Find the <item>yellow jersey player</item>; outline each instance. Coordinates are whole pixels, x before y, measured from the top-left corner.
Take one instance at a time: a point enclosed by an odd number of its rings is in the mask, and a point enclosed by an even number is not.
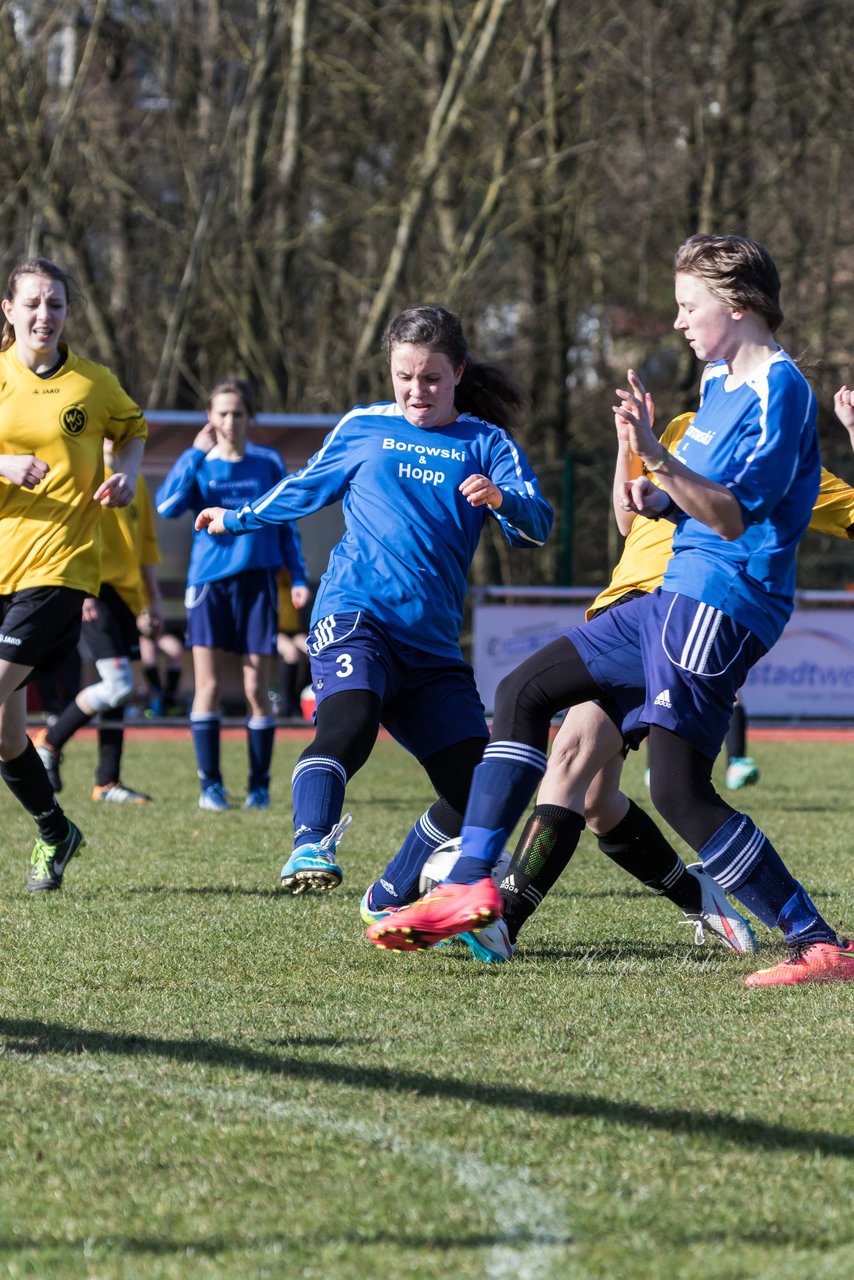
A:
[[[81,690],[50,726],[37,733],[34,743],[56,793],[63,788],[59,769],[63,745],[83,726],[99,715],[98,752],[93,801],[144,804],[152,797],[121,782],[120,769],[124,739],[124,705],[133,692],[132,661],[140,655],[138,622],[145,610],[147,627],[155,636],[161,624],[160,597],[153,566],[160,560],[151,501],[143,477],[139,477],[135,499],[126,507],[105,512],[102,521],[101,587],[97,597],[85,598],[81,642],[85,657],[94,663],[99,679]],[[112,442],[106,440],[104,451],[109,474],[113,457]]]
[[[82,834],[57,803],[42,762],[26,734],[26,685],[36,670],[49,671],[78,644],[83,599],[99,592],[101,508],[125,506],[132,500],[147,430],[143,415],[108,368],[80,357],[62,341],[74,286],[65,272],[47,259],[37,258],[19,264],[11,271],[2,304],[5,323],[0,348],[0,513],[4,552],[0,578],[0,777],[33,818],[38,830],[28,882],[30,891],[59,890],[68,861],[84,843]],[[103,439],[115,441],[118,467],[108,479],[104,475]]]

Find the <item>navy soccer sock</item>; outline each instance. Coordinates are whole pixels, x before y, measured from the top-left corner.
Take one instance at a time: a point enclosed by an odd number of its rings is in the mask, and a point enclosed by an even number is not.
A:
[[[318,842],[331,831],[341,817],[347,780],[347,774],[341,762],[333,757],[324,755],[308,756],[304,754],[298,762],[292,776],[293,814],[295,841],[297,845]]]
[[[203,790],[213,784],[222,784],[222,775],[220,769],[220,741],[221,719],[219,713],[206,713],[199,715],[191,714],[191,730],[200,784]]]
[[[249,791],[260,789],[269,790],[272,757],[274,745],[276,721],[273,716],[267,717],[251,717],[247,722],[247,742],[249,769],[247,786]]]
[[[546,754],[535,747],[512,741],[491,741],[486,748],[482,761],[476,768],[462,830],[465,852],[458,860],[449,878],[452,883],[471,883],[489,876],[509,837],[525,810],[546,768]]]
[[[783,929],[788,943],[836,942],[836,933],[823,919],[801,885],[793,878],[774,847],[764,834],[746,814],[735,812],[698,852],[705,869],[723,889],[751,911],[768,927]]]
[[[407,835],[400,849],[390,861],[384,871],[371,887],[370,896],[370,907],[381,909],[403,906],[418,897],[420,873],[425,862],[432,852],[452,836],[438,827],[434,819],[435,805],[418,819]]]

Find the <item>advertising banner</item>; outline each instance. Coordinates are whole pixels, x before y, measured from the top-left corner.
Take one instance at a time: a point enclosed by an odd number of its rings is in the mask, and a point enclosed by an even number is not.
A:
[[[854,608],[817,608],[796,610],[778,643],[752,670],[741,694],[746,711],[752,717],[807,720],[854,720]],[[493,711],[495,690],[500,679],[533,652],[585,619],[582,605],[554,604],[475,604],[473,615],[473,666],[480,693],[488,712]]]

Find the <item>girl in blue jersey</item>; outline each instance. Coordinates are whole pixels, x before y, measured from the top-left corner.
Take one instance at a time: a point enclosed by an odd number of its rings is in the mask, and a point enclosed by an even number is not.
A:
[[[796,546],[810,519],[820,480],[815,398],[805,380],[772,335],[781,320],[778,273],[766,249],[741,237],[696,235],[683,243],[675,258],[676,326],[706,365],[698,412],[671,455],[653,434],[645,389],[633,372],[615,410],[635,463],[621,490],[625,510],[675,522],[673,552],[660,589],[602,614],[547,646],[503,680],[497,692],[493,736],[475,776],[462,831],[462,853],[447,882],[432,894],[369,926],[368,937],[378,945],[410,950],[497,919],[502,903],[489,874],[545,769],[549,721],[557,710],[602,696],[618,696],[626,704],[624,731],[639,723],[649,725],[651,799],[667,821],[699,855],[705,871],[768,926],[781,928],[791,951],[786,961],[748,977],[749,986],[854,980],[854,944],[841,942],[750,816],[736,811],[713,789],[712,768],[727,729],[735,696],[751,665],[775,642],[793,607]],[[577,805],[577,832],[584,828],[582,788]]]
[[[200,512],[195,527],[215,534],[245,533],[296,519],[342,498],[346,533],[333,550],[314,603],[308,644],[317,703],[315,739],[300,758],[293,775],[295,849],[280,872],[283,886],[291,892],[334,888],[343,878],[335,856],[346,784],[370,754],[381,724],[422,763],[439,797],[408,835],[401,850],[366,897],[364,910],[379,914],[415,897],[421,865],[436,846],[459,833],[470,781],[488,735],[471,668],[463,661],[459,646],[467,574],[486,518],[495,518],[512,547],[540,547],[550,531],[553,514],[525,457],[503,427],[521,406],[520,392],[497,370],[471,361],[459,319],[439,306],[422,306],[401,313],[389,324],[383,340],[391,371],[394,401],[355,408],[345,415],[304,469],[280,482],[266,495],[233,511],[216,507]]]
[[[300,608],[308,598],[307,575],[298,535],[291,525],[283,524],[252,540],[227,537],[216,540],[194,533],[185,600],[187,611],[187,646],[192,649],[195,690],[190,718],[200,786],[199,807],[216,812],[230,807],[220,768],[220,688],[227,653],[240,655],[249,718],[247,724],[249,770],[245,808],[268,809],[271,764],[276,722],[269,696],[270,656],[276,652],[278,570],[285,564],[291,574],[293,603]],[[255,417],[253,388],[242,379],[228,378],[216,384],[208,400],[209,421],[172,467],[156,494],[157,511],[164,517],[177,517],[187,510],[198,512],[214,500],[231,508],[241,507],[284,478],[287,469],[277,451],[248,442],[247,431]]]

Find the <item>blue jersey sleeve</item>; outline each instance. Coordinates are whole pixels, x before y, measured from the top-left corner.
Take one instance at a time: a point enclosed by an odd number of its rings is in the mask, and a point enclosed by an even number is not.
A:
[[[542,547],[550,533],[554,517],[553,509],[540,492],[538,481],[526,457],[509,435],[502,430],[496,433],[489,461],[489,478],[501,491],[503,496],[501,508],[492,512],[509,543],[516,548]]]
[[[308,573],[302,550],[301,539],[295,526],[288,522],[281,524],[281,542],[283,563],[289,572],[292,586],[308,586]]]
[[[189,509],[198,510],[203,504],[201,491],[197,482],[198,471],[208,455],[202,450],[192,447],[179,456],[156,491],[155,502],[158,514],[167,518],[177,517]]]
[[[353,456],[348,456],[346,423],[348,414],[328,436],[319,450],[309,459],[304,468],[284,478],[264,495],[236,510],[226,512],[224,523],[227,532],[238,534],[247,533],[267,525],[293,521],[340,500],[345,494],[356,466]]]

